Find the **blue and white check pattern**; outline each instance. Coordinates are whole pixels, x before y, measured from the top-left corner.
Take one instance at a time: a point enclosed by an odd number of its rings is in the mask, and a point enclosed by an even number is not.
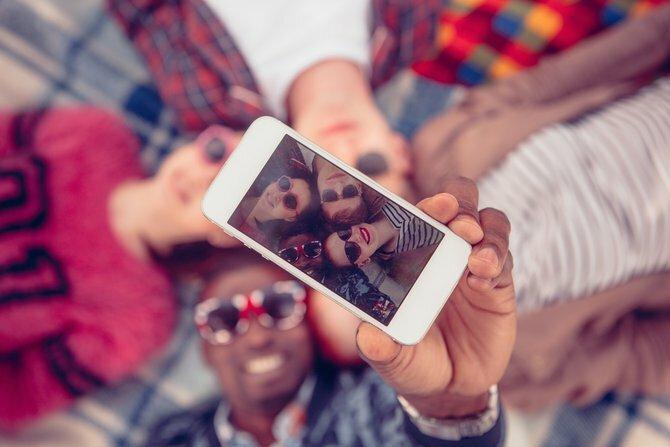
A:
[[[163,105],[141,61],[104,10],[102,0],[3,0],[0,4],[0,106],[6,109],[31,108],[77,102],[105,106],[122,114],[143,143],[142,158],[148,173],[153,172],[165,155],[183,140],[177,131],[170,113]],[[188,408],[215,394],[215,382],[204,366],[199,351],[199,339],[192,323],[193,289],[186,286],[182,291],[182,308],[179,325],[166,352],[130,379],[80,400],[69,410],[45,418],[27,430],[13,435],[0,435],[0,446],[133,446],[142,444],[148,427],[163,416]],[[582,410],[565,406],[533,416],[509,413],[508,446],[657,446],[670,445],[670,398],[658,399],[610,395],[597,404]],[[398,78],[394,86],[381,92],[379,98],[392,123],[407,136],[411,136],[426,119],[454,103],[460,96],[461,89],[445,87],[405,75]]]

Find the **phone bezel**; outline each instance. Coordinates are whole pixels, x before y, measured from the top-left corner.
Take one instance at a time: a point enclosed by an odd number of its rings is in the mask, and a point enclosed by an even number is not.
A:
[[[465,269],[471,246],[446,227],[360,172],[349,166],[278,120],[270,117],[260,117],[253,122],[206,192],[202,202],[202,210],[204,215],[227,233],[242,241],[244,245],[259,253],[266,259],[276,264],[306,284],[327,296],[359,318],[376,326],[400,343],[410,345],[418,343],[425,335],[456,286]],[[444,233],[445,235],[388,325],[384,325],[329,289],[228,223],[231,216],[286,133],[293,138],[370,187],[416,214]]]

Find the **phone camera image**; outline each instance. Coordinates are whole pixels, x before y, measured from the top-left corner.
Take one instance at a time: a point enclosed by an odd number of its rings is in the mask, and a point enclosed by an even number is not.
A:
[[[443,238],[444,233],[399,204],[386,197],[289,136],[285,135],[231,216],[228,223],[259,243],[383,324],[388,325]]]

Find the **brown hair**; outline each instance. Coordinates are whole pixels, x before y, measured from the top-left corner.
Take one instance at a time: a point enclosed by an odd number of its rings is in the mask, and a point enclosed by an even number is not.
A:
[[[361,198],[360,204],[352,209],[341,210],[330,217],[327,216],[327,213],[323,213],[324,218],[331,226],[334,230],[346,228],[365,222],[368,217],[368,208],[367,203]]]

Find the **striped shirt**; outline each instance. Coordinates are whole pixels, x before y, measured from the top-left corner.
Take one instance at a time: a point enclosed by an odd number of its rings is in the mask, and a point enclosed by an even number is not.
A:
[[[550,126],[529,138],[496,169],[479,182],[481,206],[493,206],[506,212],[512,224],[510,243],[515,259],[514,275],[520,310],[530,310],[540,308],[552,302],[583,297],[625,282],[635,277],[670,270],[670,78],[666,77],[643,89],[638,93],[573,122]]]
[[[381,211],[388,220],[399,232],[395,246],[391,251],[385,245],[382,255],[388,255],[405,252],[436,244],[442,239],[443,233],[433,227],[402,207],[388,200],[381,210]]]

